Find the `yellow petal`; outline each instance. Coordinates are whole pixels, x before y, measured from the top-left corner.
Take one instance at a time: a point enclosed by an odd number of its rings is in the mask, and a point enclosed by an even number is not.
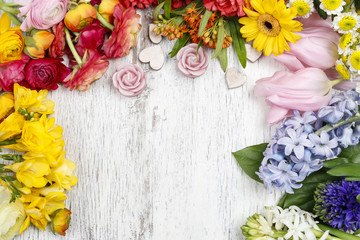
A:
[[[1,15],[0,22],[0,34],[2,34],[9,30],[11,25],[11,21],[7,14],[8,13],[4,13]]]

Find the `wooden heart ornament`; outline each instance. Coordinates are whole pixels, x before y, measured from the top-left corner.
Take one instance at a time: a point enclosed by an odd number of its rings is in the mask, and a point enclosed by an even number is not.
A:
[[[138,57],[141,62],[145,63],[149,62],[151,68],[155,70],[157,70],[161,69],[164,63],[164,54],[162,49],[161,46],[153,46],[144,49],[140,52],[139,57]]]
[[[241,86],[247,81],[247,77],[244,73],[240,73],[236,68],[229,68],[226,72],[226,78],[227,84],[229,89],[236,88]]]

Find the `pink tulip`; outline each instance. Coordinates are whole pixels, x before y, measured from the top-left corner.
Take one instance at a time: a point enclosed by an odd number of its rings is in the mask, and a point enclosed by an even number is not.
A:
[[[291,115],[291,110],[295,109],[301,111],[313,111],[317,110],[323,106],[327,105],[331,98],[331,93],[332,85],[330,81],[322,70],[315,68],[306,68],[299,70],[294,73],[286,71],[278,71],[271,77],[261,79],[257,81],[254,90],[256,96],[265,97],[267,103],[271,105],[271,108],[267,120],[270,125],[275,124],[289,114]]]
[[[319,69],[325,70],[334,67],[336,61],[338,57],[337,52],[337,47],[340,37],[331,27],[331,23],[320,18],[317,14],[313,14],[310,18],[303,20],[303,31],[297,33],[303,37],[294,44],[290,43],[289,44],[291,51],[278,56],[273,56],[274,59],[282,64],[291,71],[296,71],[303,68],[310,67],[321,68]]]

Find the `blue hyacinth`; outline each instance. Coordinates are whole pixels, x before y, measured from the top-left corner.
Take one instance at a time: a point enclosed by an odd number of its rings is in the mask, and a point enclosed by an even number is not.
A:
[[[324,222],[328,224],[334,228],[341,229],[345,231],[349,229],[353,231],[357,231],[360,227],[360,205],[356,198],[360,193],[360,182],[356,181],[348,181],[342,180],[327,184],[320,184],[317,188],[315,192],[315,202],[314,211],[317,216]]]
[[[358,106],[360,102],[359,93],[353,90],[345,92],[341,92],[334,94],[328,106],[323,107],[316,112],[309,111],[302,114],[295,110],[293,116],[284,120],[280,127],[277,128],[267,148],[264,153],[264,158],[258,173],[257,173],[268,189],[272,186],[280,190],[284,190],[289,193],[293,193],[293,189],[301,187],[299,183],[312,173],[322,168],[323,161],[336,157],[341,151],[341,147],[345,147],[358,144],[360,139],[360,122],[352,121],[353,117],[358,115]]]

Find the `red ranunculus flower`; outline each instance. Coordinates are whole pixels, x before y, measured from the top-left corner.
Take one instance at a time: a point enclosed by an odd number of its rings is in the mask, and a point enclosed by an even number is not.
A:
[[[176,9],[187,5],[191,3],[193,1],[191,0],[172,0],[171,3],[171,9]],[[158,1],[156,0],[153,2],[157,5],[158,5]]]
[[[102,77],[108,68],[109,64],[109,60],[103,55],[101,55],[94,49],[87,49],[84,63],[80,66],[74,67],[74,73],[69,75],[64,81],[66,83],[66,87],[68,87],[72,90],[76,88],[81,91],[85,91],[89,89],[91,84]]]
[[[123,5],[127,8],[132,7],[136,7],[141,9],[146,8],[148,8],[153,2],[154,4],[154,0],[122,0],[120,1],[122,5]]]
[[[66,42],[64,28],[64,24],[62,20],[60,23],[56,25],[51,28],[52,32],[55,36],[54,40],[53,40],[52,44],[49,49],[49,53],[50,57],[55,58],[59,58],[65,55],[65,48]]]
[[[84,55],[86,49],[95,49],[99,51],[100,51],[102,46],[104,42],[104,37],[106,32],[105,28],[101,27],[101,23],[97,20],[94,20],[93,22],[85,27],[80,34],[79,40],[76,46],[76,49],[80,56]]]
[[[204,0],[204,4],[207,9],[211,11],[215,11],[219,10],[222,16],[223,15],[224,15],[228,17],[236,16],[240,17],[245,15],[245,12],[243,11],[244,3],[245,5],[245,0]]]
[[[25,74],[26,80],[29,85],[31,89],[37,90],[46,89],[51,90],[55,90],[59,87],[57,84],[62,82],[72,71],[61,62],[64,59],[58,58],[59,59],[49,58],[44,58],[42,59],[33,59],[29,61],[25,68]]]
[[[90,2],[92,6],[93,4],[93,6],[97,4],[98,6],[101,2],[101,0],[91,0]]]
[[[119,58],[125,55],[129,54],[131,48],[137,45],[137,35],[141,28],[141,26],[139,23],[140,15],[136,14],[136,10],[133,8],[129,8],[125,10],[121,3],[115,6],[113,15],[114,17],[114,24],[115,28],[111,35],[109,39],[105,41],[103,48],[106,56],[109,58]]]
[[[21,59],[19,60],[9,62],[4,64],[0,64],[0,84],[1,88],[5,91],[13,91],[13,86],[15,83],[19,83],[19,84],[24,86],[25,85],[23,80],[25,79],[25,72],[24,70],[25,66],[30,59],[29,55],[23,54]]]

